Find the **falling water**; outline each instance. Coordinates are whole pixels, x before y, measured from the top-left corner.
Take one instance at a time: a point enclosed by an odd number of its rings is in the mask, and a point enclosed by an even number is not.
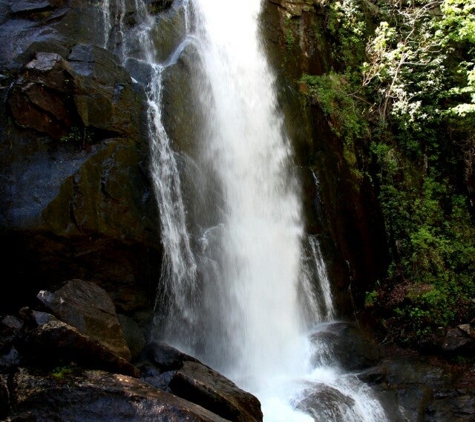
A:
[[[152,173],[159,208],[164,257],[160,285],[164,288],[159,309],[163,317],[157,320],[161,335],[165,340],[194,355],[227,375],[239,385],[257,395],[261,401],[266,422],[351,421],[385,421],[384,413],[377,401],[371,399],[368,389],[353,376],[347,376],[329,364],[311,365],[311,358],[321,346],[310,343],[307,331],[334,316],[330,287],[317,238],[304,236],[299,184],[292,165],[292,150],[277,103],[274,89],[275,79],[261,49],[258,22],[261,0],[183,0],[174,2],[185,10],[187,32],[173,54],[164,60],[158,58],[153,39],[156,20],[148,14],[145,0],[136,0],[136,26],[124,35],[121,58],[133,77],[146,87],[148,103],[148,128],[151,141]],[[195,155],[187,158],[195,169],[203,175],[200,186],[195,189],[195,203],[208,203],[205,214],[189,208],[182,195],[182,181],[176,157],[162,119],[163,75],[190,47],[194,50],[193,84],[196,104],[201,104],[203,118],[196,136],[201,135]],[[312,416],[297,409],[323,387],[341,400],[338,405],[311,411]],[[203,200],[211,190],[217,199]],[[321,280],[319,290],[313,288],[315,278]],[[104,12],[104,20],[110,22],[110,12]],[[319,303],[316,291],[321,291],[323,298]],[[109,0],[104,0],[104,6],[109,7]]]
[[[110,17],[111,11],[110,0],[103,0],[102,6],[103,16],[103,25],[104,41],[103,45],[105,49],[107,46],[109,40],[110,32],[112,27],[111,20],[111,15]]]
[[[148,11],[147,2],[140,0],[135,0],[135,13],[136,25],[125,35],[123,20],[126,5],[124,0],[117,0],[114,4],[115,10],[111,12],[111,0],[103,0],[103,13],[107,44],[111,35],[117,39],[123,39],[118,52],[124,65],[135,79],[144,86],[148,104],[147,125],[150,142],[151,165],[150,170],[160,215],[161,238],[163,246],[163,256],[160,285],[164,286],[162,296],[157,299],[160,306],[167,306],[168,310],[167,318],[177,323],[173,328],[176,335],[181,327],[193,327],[195,322],[195,316],[191,303],[190,296],[194,294],[197,268],[190,243],[190,236],[186,226],[186,212],[182,195],[181,182],[175,155],[172,149],[170,140],[162,122],[162,96],[163,86],[162,79],[164,69],[175,63],[183,47],[188,41],[186,37],[174,53],[164,62],[159,60],[154,42],[156,20]],[[114,26],[115,33],[109,34]],[[185,1],[184,6],[189,2]]]
[[[323,256],[321,251],[319,242],[316,236],[309,236],[309,242],[314,260],[316,269],[317,277],[320,283],[325,310],[324,309],[325,320],[331,320],[335,315],[332,296],[331,291],[330,283],[326,266]]]
[[[290,370],[303,327],[298,296],[298,281],[303,231],[298,186],[291,170],[291,149],[283,128],[283,120],[277,112],[273,86],[274,79],[260,50],[257,22],[260,4],[254,0],[236,2],[196,0],[196,6],[202,44],[202,60],[210,91],[204,93],[212,98],[206,124],[209,136],[204,148],[206,157],[213,166],[224,196],[220,241],[221,255],[218,259],[221,272],[222,298],[228,305],[221,316],[225,326],[233,334],[228,338],[213,338],[217,354],[224,350],[230,361],[223,363],[223,370],[234,378],[252,376],[257,379],[268,378],[278,367]]]
[[[244,0],[240,2],[217,0],[194,0],[203,81],[197,92],[207,109],[204,125],[206,136],[201,143],[202,152],[197,162],[212,167],[223,197],[218,221],[204,232],[213,231],[215,235],[206,237],[206,252],[214,264],[200,269],[205,284],[200,290],[204,298],[202,312],[213,316],[202,320],[201,333],[203,341],[200,357],[261,398],[266,421],[385,421],[384,412],[378,402],[371,399],[370,391],[354,376],[347,376],[327,364],[311,367],[310,356],[318,352],[319,344],[309,344],[307,331],[311,325],[332,318],[334,313],[329,283],[317,238],[308,238],[310,253],[314,258],[314,277],[319,279],[323,300],[320,309],[316,304],[307,278],[303,277],[304,237],[299,185],[292,164],[292,150],[276,100],[274,76],[267,63],[261,47],[258,23],[260,0]],[[336,394],[339,402],[312,408],[312,417],[298,410],[318,389]],[[314,310],[307,320],[305,309]],[[222,325],[216,332],[210,325]]]

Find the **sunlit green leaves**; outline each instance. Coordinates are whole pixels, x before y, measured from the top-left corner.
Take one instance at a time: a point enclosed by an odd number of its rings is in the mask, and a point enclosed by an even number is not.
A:
[[[457,42],[467,41],[473,44],[475,43],[475,0],[444,0],[441,5],[441,10],[443,14],[443,17],[440,24],[444,29],[449,38]]]
[[[327,13],[327,30],[330,34],[336,56],[334,69],[321,76],[304,76],[299,83],[305,83],[313,103],[319,105],[334,133],[342,139],[347,164],[356,168],[364,159],[371,159],[371,173],[385,225],[392,261],[388,268],[387,278],[367,295],[367,306],[373,309],[384,305],[377,296],[399,285],[399,301],[389,311],[396,320],[396,325],[412,332],[412,341],[442,326],[464,322],[475,294],[475,204],[469,193],[474,172],[475,162],[475,0],[377,0],[371,2],[372,21],[362,11],[367,2],[356,0],[325,2]],[[358,151],[354,145],[369,146],[370,158]]]

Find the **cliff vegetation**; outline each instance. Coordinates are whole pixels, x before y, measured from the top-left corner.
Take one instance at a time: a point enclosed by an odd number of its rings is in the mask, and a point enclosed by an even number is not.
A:
[[[306,97],[320,107],[333,133],[342,140],[344,159],[356,182],[366,180],[370,182],[382,216],[387,244],[388,263],[378,278],[367,286],[362,309],[378,321],[382,338],[420,348],[436,346],[440,333],[448,328],[470,323],[475,318],[475,224],[475,0],[448,0],[438,1],[416,0],[401,1],[385,0],[343,0],[334,2],[318,2],[325,15],[324,33],[331,46],[330,64],[325,72],[304,72],[300,79]]]

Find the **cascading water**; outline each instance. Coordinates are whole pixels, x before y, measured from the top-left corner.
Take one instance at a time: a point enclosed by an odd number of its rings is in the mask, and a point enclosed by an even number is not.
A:
[[[276,111],[276,103],[273,92],[273,77],[260,51],[257,19],[260,8],[259,2],[195,1],[204,72],[207,78],[210,92],[205,94],[212,98],[205,124],[209,136],[204,148],[204,154],[213,167],[224,198],[221,219],[222,227],[219,240],[222,254],[217,258],[221,274],[222,298],[228,305],[219,316],[232,336],[211,339],[218,355],[224,351],[231,361],[221,363],[223,369],[235,379],[246,374],[258,379],[268,378],[278,366],[283,369],[292,364],[300,334],[303,328],[298,293],[299,272],[303,229],[301,221],[298,185],[291,171],[291,149],[284,133],[282,119]],[[207,356],[212,359],[220,357]]]
[[[187,32],[173,54],[165,60],[158,60],[153,40],[155,20],[148,14],[144,0],[136,0],[136,26],[126,34],[120,24],[118,31],[124,35],[121,50],[122,60],[133,76],[145,86],[148,100],[148,124],[153,161],[151,169],[160,210],[164,260],[161,279],[168,307],[158,307],[163,317],[157,319],[159,332],[164,339],[221,371],[242,387],[254,393],[262,402],[265,422],[346,421],[385,421],[384,411],[365,386],[354,377],[344,375],[328,361],[314,358],[325,345],[311,343],[307,335],[310,329],[334,316],[329,285],[317,238],[305,236],[302,222],[299,183],[292,167],[292,153],[274,92],[274,77],[261,50],[258,22],[261,0],[177,0],[174,7],[184,9]],[[219,200],[209,200],[205,214],[186,208],[177,161],[162,121],[162,73],[175,63],[190,45],[193,50],[195,103],[201,105],[200,137],[195,155],[188,158],[203,175],[201,188],[194,190],[196,204],[212,190]],[[328,405],[309,406],[312,396],[318,397],[318,390],[333,398]],[[107,31],[112,30],[111,14],[108,10],[104,15]],[[312,287],[316,277],[322,282],[318,290]],[[115,14],[121,22],[124,11]],[[110,0],[104,0],[104,6],[109,7]]]
[[[182,331],[184,336],[190,335],[188,330],[180,327],[194,326],[194,314],[190,298],[194,293],[197,269],[190,243],[190,237],[187,229],[185,216],[186,212],[181,191],[181,183],[176,160],[169,138],[162,122],[162,75],[165,68],[175,63],[187,40],[185,39],[167,61],[163,63],[159,61],[154,42],[155,19],[148,12],[147,3],[141,0],[135,0],[135,11],[137,23],[125,37],[124,32],[123,21],[126,5],[124,0],[118,0],[112,14],[110,0],[104,0],[103,4],[106,36],[106,43],[112,38],[108,31],[115,27],[116,32],[112,35],[121,40],[119,51],[122,61],[131,74],[144,86],[148,104],[147,124],[150,141],[151,164],[150,168],[161,219],[161,236],[163,247],[163,258],[160,283],[165,287],[163,294],[165,298],[157,299],[162,306],[166,303],[168,310],[167,318],[176,321],[173,331],[175,335]]]

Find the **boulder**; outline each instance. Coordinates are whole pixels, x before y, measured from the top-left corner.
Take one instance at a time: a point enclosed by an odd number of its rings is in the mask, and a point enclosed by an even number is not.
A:
[[[158,390],[139,380],[127,376],[108,373],[101,371],[87,371],[78,375],[73,371],[65,371],[59,376],[44,375],[34,374],[25,369],[21,369],[13,376],[11,389],[15,399],[11,407],[11,420],[34,420],[38,422],[44,422],[56,420],[117,422],[121,421],[140,422],[179,422],[183,421],[198,422],[226,422],[223,418],[213,414],[199,406],[165,392]]]
[[[364,371],[358,374],[358,378],[369,384],[393,422],[406,421],[444,422],[448,421],[467,422],[473,420],[475,412],[475,400],[473,391],[475,373],[472,364],[456,364],[447,362],[433,356],[418,355],[405,351],[393,350],[391,359],[386,359],[378,366]]]
[[[451,327],[445,328],[441,327],[429,335],[422,337],[419,343],[420,350],[424,353],[441,354],[450,359],[458,357],[461,358],[471,358],[475,352],[475,332],[470,324],[461,324],[456,327]]]
[[[312,360],[313,366],[328,365],[336,365],[347,371],[360,371],[376,365],[382,360],[383,354],[381,349],[374,338],[371,335],[360,330],[356,324],[351,322],[339,321],[320,325],[317,329],[310,337],[313,344],[314,350]]]
[[[67,92],[71,89],[72,71],[69,65],[64,61],[60,55],[53,53],[38,53],[35,59],[27,64],[23,73],[16,81],[9,94],[8,103],[12,114],[17,124],[24,128],[29,128],[48,135],[58,140],[69,132],[74,120],[73,111],[67,100]]]
[[[66,282],[62,287],[53,292],[47,291],[41,291],[37,296],[45,308],[54,314],[57,318],[75,328],[81,333],[98,342],[115,354],[127,360],[131,360],[131,354],[126,342],[112,301],[106,291],[93,283],[77,279]]]
[[[118,58],[108,51],[96,46],[79,44],[72,48],[67,61],[57,53],[41,52],[36,53],[35,58],[26,65],[24,71],[16,81],[10,93],[8,102],[14,119],[21,127],[28,128],[44,133],[57,140],[72,138],[71,129],[80,129],[82,133],[76,136],[81,136],[89,143],[96,141],[101,131],[111,138],[113,134],[119,136],[137,138],[140,125],[137,104],[137,95],[132,88],[132,82],[130,76],[118,62]]]
[[[192,362],[200,362],[195,358],[186,354],[164,342],[158,341],[153,341],[147,345],[144,351],[144,357],[156,366],[162,371],[167,371],[176,370],[182,368],[185,362],[191,361]]]
[[[315,422],[325,422],[329,421],[338,422],[344,422],[348,421],[348,417],[354,413],[353,409],[355,402],[352,398],[344,394],[335,388],[325,384],[316,383],[309,386],[302,394],[303,398],[296,404],[296,408],[312,416]]]
[[[73,362],[80,364],[87,368],[102,369],[136,377],[139,377],[139,370],[132,365],[126,360],[113,352],[110,348],[106,347],[100,342],[83,334],[70,325],[58,320],[53,317],[49,321],[33,330],[29,331],[23,345],[22,354],[28,357],[29,361],[38,366],[57,366],[61,364]]]
[[[441,349],[444,354],[451,355],[469,356],[473,356],[475,352],[475,343],[473,333],[473,331],[468,323],[460,326],[456,328],[449,328],[446,333],[442,340]]]
[[[174,394],[200,405],[230,421],[241,422],[255,422],[263,420],[263,415],[261,410],[260,403],[257,398],[249,393],[242,390],[231,381],[222,375],[210,368],[198,362],[186,361],[183,365],[174,375],[169,384],[170,391]]]
[[[136,358],[142,351],[145,346],[146,342],[145,337],[138,323],[134,320],[122,314],[117,314],[123,334],[125,340],[130,351],[132,360]]]
[[[142,362],[139,366],[141,370],[141,378],[151,384],[185,399],[200,405],[228,420],[239,422],[251,422],[262,421],[263,417],[259,400],[251,394],[241,389],[230,380],[211,368],[202,363],[197,359],[163,342],[155,341],[147,345],[142,355]]]

